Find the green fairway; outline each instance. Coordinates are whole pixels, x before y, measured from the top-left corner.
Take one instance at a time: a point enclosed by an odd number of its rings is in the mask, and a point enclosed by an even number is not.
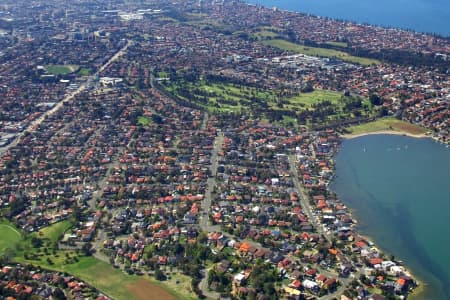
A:
[[[402,120],[400,120],[393,118],[383,118],[375,121],[349,127],[346,129],[353,135],[357,135],[375,132],[387,131],[386,132],[390,131],[408,134],[417,135],[421,135],[425,134],[427,130],[421,127]]]
[[[287,124],[297,124],[297,116],[301,115],[303,120],[310,115],[312,123],[319,122],[340,120],[360,116],[369,116],[373,114],[372,106],[368,100],[355,96],[345,96],[341,93],[334,91],[317,89],[310,92],[298,92],[289,94],[282,90],[268,89],[233,83],[208,82],[205,78],[195,82],[188,82],[182,79],[165,85],[166,90],[177,97],[202,107],[213,113],[255,113],[266,116],[277,115],[277,120]],[[145,124],[145,119],[139,119],[140,124]]]
[[[373,59],[366,58],[353,56],[345,52],[332,49],[313,47],[301,45],[289,42],[285,40],[278,39],[274,39],[270,40],[266,40],[261,43],[267,45],[284,50],[307,55],[314,56],[340,59],[344,61],[364,65],[380,64],[380,61]]]
[[[74,72],[78,70],[78,66],[74,65],[49,65],[45,67],[45,70],[49,73],[55,75],[66,75]]]
[[[4,222],[0,223],[0,256],[4,254],[5,250],[9,248],[14,249],[16,244],[22,239],[21,233],[8,223],[7,222]]]
[[[289,98],[290,105],[294,108],[300,106],[309,107],[310,109],[313,105],[326,100],[330,101],[333,104],[338,104],[340,99],[342,98],[342,94],[333,91],[321,90],[315,90],[310,93],[301,93],[293,97]]]

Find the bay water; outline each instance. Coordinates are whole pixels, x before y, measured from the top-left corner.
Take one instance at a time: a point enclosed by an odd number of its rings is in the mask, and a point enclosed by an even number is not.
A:
[[[361,23],[366,23],[374,25],[381,25],[387,27],[395,27],[428,33],[435,33],[444,36],[450,37],[450,5],[449,0],[340,0],[247,0],[248,3],[263,5],[267,7],[275,7],[286,10],[293,11]]]
[[[423,291],[411,298],[428,300],[450,299],[450,148],[427,138],[421,139],[395,135],[369,135],[362,137],[344,140],[336,157],[336,177],[330,187],[352,211],[358,222],[357,230],[371,239],[388,254],[402,260],[406,266],[422,284]]]

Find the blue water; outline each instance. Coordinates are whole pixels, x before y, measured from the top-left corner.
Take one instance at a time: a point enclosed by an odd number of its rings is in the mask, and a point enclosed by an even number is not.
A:
[[[397,27],[405,29],[411,29],[415,31],[430,33],[437,33],[444,36],[450,36],[450,0],[340,0],[246,0],[250,3],[263,5],[269,7],[276,7],[287,10],[353,21],[360,23],[365,23],[390,27]]]
[[[408,268],[425,285],[425,291],[413,299],[450,299],[450,149],[429,139],[416,139],[403,136],[385,135],[372,135],[343,141],[340,151],[336,157],[336,177],[331,187],[354,213],[358,223],[358,230],[373,239],[375,243],[388,253],[403,261]]]

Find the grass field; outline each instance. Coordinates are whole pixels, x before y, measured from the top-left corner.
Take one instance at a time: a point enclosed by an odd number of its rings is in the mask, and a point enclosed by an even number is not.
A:
[[[344,48],[348,47],[348,44],[344,42],[339,42],[332,41],[324,43],[331,46],[341,47]]]
[[[75,65],[49,65],[45,67],[45,70],[49,73],[55,75],[66,75],[74,72],[78,70],[79,67]]]
[[[342,98],[342,94],[333,91],[321,90],[315,90],[310,93],[302,93],[289,99],[289,101],[294,108],[300,105],[310,108],[315,104],[319,103],[319,102],[327,100],[334,104],[338,104],[340,99]]]
[[[74,225],[70,222],[71,221],[65,220],[51,225],[42,229],[38,232],[37,236],[44,239],[48,239],[52,244],[56,243],[59,239],[64,233],[66,231],[71,227]]]
[[[39,232],[29,234],[25,237],[10,224],[4,220],[0,224],[0,256],[4,250],[12,245],[17,244],[14,260],[23,263],[37,265],[48,269],[65,272],[80,278],[115,299],[120,300],[175,299],[195,299],[194,293],[188,289],[190,281],[189,277],[180,274],[174,276],[166,282],[159,282],[147,276],[129,275],[120,270],[114,268],[109,264],[99,260],[91,256],[83,256],[72,250],[57,250],[53,249],[52,245],[57,242],[60,236],[73,225],[70,221],[66,220],[41,229]],[[33,248],[31,241],[32,237],[38,237],[46,243],[40,248]]]
[[[314,56],[340,59],[344,61],[349,62],[365,65],[379,64],[380,61],[373,59],[366,58],[353,56],[345,52],[332,49],[313,47],[305,46],[289,42],[284,40],[278,39],[273,39],[261,42],[266,45],[267,45],[284,50],[307,55]]]
[[[21,241],[22,237],[20,232],[18,231],[7,222],[2,221],[0,224],[0,256],[4,254],[5,250],[9,248],[14,249],[16,244],[17,244]]]
[[[230,83],[225,83],[209,82],[203,79],[196,82],[187,82],[183,80],[169,83],[166,88],[169,92],[184,100],[195,103],[203,107],[212,113],[224,113],[228,112],[247,113],[258,111],[260,114],[282,112],[283,118],[277,120],[287,124],[298,124],[295,115],[307,110],[310,112],[319,110],[322,111],[327,110],[327,120],[333,120],[352,117],[354,112],[346,108],[347,103],[356,99],[355,97],[348,97],[338,92],[326,90],[317,90],[307,93],[298,93],[291,95],[286,95],[280,90],[272,90]],[[369,115],[373,112],[370,102],[366,99],[361,99],[362,107],[358,110],[360,116]]]
[[[110,264],[99,260],[93,257],[79,256],[73,251],[58,250],[56,255],[51,253],[47,255],[41,253],[39,259],[25,259],[21,256],[17,256],[14,260],[24,263],[29,263],[53,270],[66,272],[80,278],[116,300],[134,300],[157,299],[195,299],[194,294],[190,291],[185,289],[182,280],[178,286],[173,278],[166,282],[159,282],[147,276],[129,275],[118,269],[113,268]],[[67,256],[72,258],[70,263],[67,263]],[[52,264],[48,263],[48,258],[52,259]],[[72,260],[77,256],[77,261]],[[37,251],[33,248],[31,251]]]
[[[190,285],[190,278],[181,274],[171,274],[171,279],[164,282],[159,282],[148,276],[129,275],[120,270],[114,268],[109,264],[92,257],[81,256],[74,251],[70,250],[54,250],[45,246],[38,249],[31,246],[31,238],[35,236],[45,240],[47,239],[52,242],[56,242],[59,236],[72,226],[71,221],[62,221],[42,229],[37,233],[33,233],[24,237],[13,225],[6,221],[0,220],[0,255],[4,254],[3,251],[16,244],[18,249],[15,253],[14,261],[23,263],[37,265],[48,269],[65,272],[80,278],[114,299],[119,300],[135,300],[158,299],[165,300],[174,299],[196,299],[195,295],[192,291]],[[28,254],[28,259],[24,259],[24,254]],[[47,260],[51,258],[51,263]]]
[[[191,285],[191,278],[188,276],[184,275],[180,273],[172,273],[168,275],[170,275],[170,279],[164,281],[163,285],[169,287],[170,290],[173,290],[178,292],[180,296],[184,299],[191,299],[196,298]]]
[[[69,273],[79,277],[107,294],[115,299],[119,300],[136,299],[134,300],[155,299],[176,299],[176,297],[168,292],[158,285],[151,282],[149,278],[128,275],[106,263],[98,260],[92,257],[82,257],[77,264],[68,265],[64,267],[64,270]]]
[[[83,76],[87,76],[91,74],[92,73],[92,69],[88,68],[82,68],[78,71],[79,73],[79,74]]]
[[[400,120],[393,118],[383,118],[378,120],[371,122],[359,125],[352,126],[347,129],[351,135],[360,135],[368,133],[378,132],[385,131],[390,131],[414,135],[421,135],[425,134],[427,130],[421,127],[402,120]]]
[[[163,282],[159,282],[145,275],[143,276],[129,275],[120,270],[114,268],[108,264],[92,257],[81,257],[78,263],[65,266],[64,270],[69,273],[79,277],[107,294],[117,300],[126,300],[167,299],[196,299],[195,295],[190,288],[190,278],[181,274],[175,275],[171,275],[171,279]]]
[[[138,119],[138,124],[140,124],[142,126],[146,126],[150,124],[152,122],[150,118],[143,116],[139,116]]]
[[[265,39],[269,39],[274,38],[278,36],[278,34],[272,31],[266,30],[262,30],[253,34],[253,36],[257,38],[262,40]]]

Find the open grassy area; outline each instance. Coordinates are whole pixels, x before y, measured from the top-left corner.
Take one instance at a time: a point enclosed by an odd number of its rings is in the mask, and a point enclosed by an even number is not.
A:
[[[393,118],[383,118],[375,121],[353,126],[347,128],[351,135],[360,135],[368,133],[378,132],[385,131],[390,131],[414,135],[421,135],[425,134],[427,130],[421,127],[402,120],[400,120]]]
[[[180,274],[173,275],[171,279],[166,282],[159,282],[148,276],[129,275],[120,270],[114,268],[109,264],[99,260],[91,256],[84,256],[73,250],[58,250],[53,248],[53,244],[57,242],[59,237],[72,226],[71,222],[66,220],[41,229],[39,232],[24,235],[11,224],[6,221],[1,221],[0,226],[0,256],[3,250],[16,243],[14,260],[21,263],[37,265],[49,269],[68,273],[80,278],[114,299],[121,300],[171,299],[196,299],[190,288],[190,278]],[[43,245],[39,248],[33,248],[32,239],[38,237],[44,241]]]
[[[93,257],[79,256],[75,251],[58,250],[56,254],[50,253],[47,255],[41,252],[38,259],[24,259],[23,256],[18,256],[14,259],[19,262],[32,264],[41,266],[48,269],[65,272],[80,278],[101,291],[115,299],[120,300],[171,299],[195,299],[194,294],[187,291],[178,290],[175,283],[171,285],[170,281],[166,282],[159,282],[147,276],[129,275],[118,269],[113,268],[110,264],[99,260]],[[67,257],[70,257],[70,263],[67,263]],[[53,263],[47,262],[49,257]],[[33,249],[30,251],[37,251],[37,249]],[[190,297],[185,296],[190,294]]]
[[[71,222],[67,220],[63,220],[65,221],[58,222],[42,229],[37,233],[37,236],[44,239],[48,239],[53,244],[57,242],[60,238],[67,230],[73,226],[72,222]]]
[[[278,36],[279,35],[275,32],[263,29],[263,30],[257,32],[253,34],[253,36],[261,40],[274,38]]]
[[[167,78],[169,77],[169,73],[166,71],[159,71],[157,75],[158,78]]]
[[[167,274],[171,277],[170,278],[160,284],[167,287],[171,290],[176,291],[178,292],[178,296],[182,297],[184,299],[195,299],[196,297],[193,291],[191,284],[191,278],[178,272],[173,272],[171,273]]]
[[[49,73],[55,75],[66,75],[74,72],[78,70],[79,67],[75,65],[47,65],[49,66],[45,66],[45,70]]]
[[[281,90],[274,90],[232,83],[209,82],[205,78],[195,82],[188,82],[182,79],[175,82],[170,82],[165,85],[166,90],[179,98],[196,104],[206,109],[212,113],[256,113],[271,120],[294,126],[298,124],[297,117],[301,115],[301,119],[310,118],[311,123],[322,122],[326,120],[332,121],[360,116],[369,116],[373,114],[372,106],[368,100],[355,96],[345,96],[339,92],[324,90],[315,90],[311,92],[287,94]],[[276,119],[272,118],[276,114]]]
[[[310,93],[301,93],[293,97],[289,98],[290,105],[294,108],[298,106],[304,106],[302,107],[312,108],[313,105],[326,100],[330,101],[333,104],[339,104],[339,100],[342,98],[342,94],[333,91],[321,90],[315,90]]]
[[[331,41],[324,43],[331,46],[341,47],[344,48],[348,47],[348,44],[344,42],[340,42]]]
[[[380,64],[380,61],[373,59],[366,58],[353,56],[345,52],[332,49],[313,47],[306,46],[293,43],[289,42],[285,40],[277,39],[263,41],[263,44],[278,48],[284,50],[307,55],[314,56],[340,59],[344,61],[364,65]]]
[[[4,254],[5,250],[9,249],[14,249],[16,244],[17,244],[21,241],[22,237],[20,232],[18,231],[6,221],[2,221],[0,224],[0,256]]]
[[[88,68],[81,68],[78,72],[79,74],[83,76],[87,76],[91,74],[92,73],[92,69]]]
[[[139,116],[138,119],[138,124],[142,125],[140,126],[145,126],[149,125],[152,121],[151,118],[143,116]]]
[[[78,263],[65,266],[64,270],[69,273],[79,277],[107,294],[115,299],[120,300],[134,299],[138,300],[151,299],[176,299],[176,297],[165,290],[159,285],[154,283],[147,277],[141,277],[128,275],[106,263],[91,257],[82,257]],[[140,292],[144,289],[145,293]]]

